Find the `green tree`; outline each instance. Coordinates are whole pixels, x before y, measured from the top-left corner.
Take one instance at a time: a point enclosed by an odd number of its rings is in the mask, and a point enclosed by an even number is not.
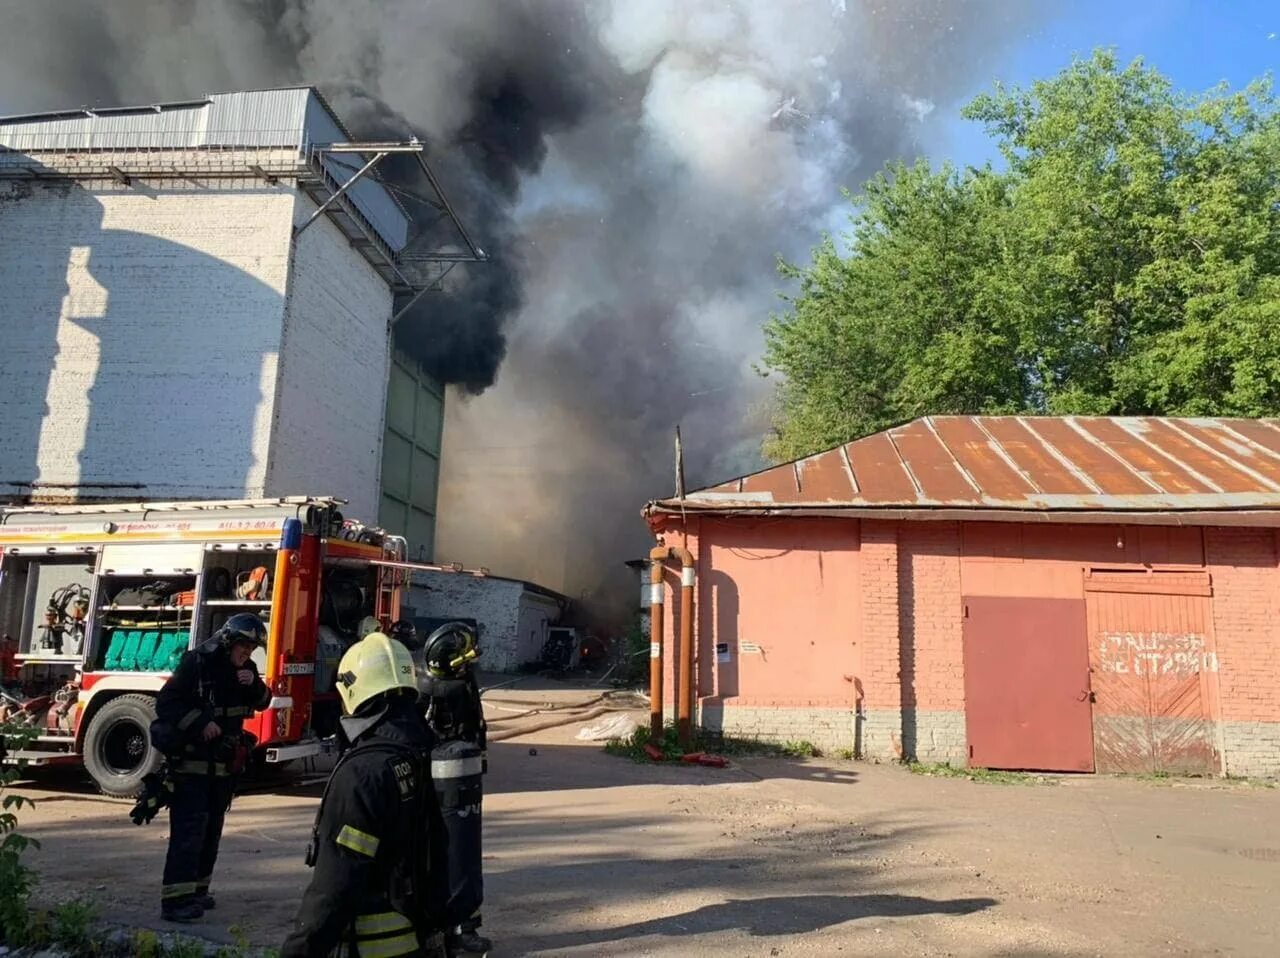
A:
[[[827,237],[804,266],[782,263],[782,274],[796,281],[797,292],[767,325],[764,370],[781,374],[776,422],[765,451],[774,459],[794,458],[921,414],[1037,412],[1093,414],[1263,415],[1280,413],[1280,116],[1267,78],[1238,93],[1220,87],[1199,96],[1178,93],[1165,76],[1137,61],[1121,68],[1110,52],[1101,51],[1026,89],[997,87],[966,106],[965,115],[984,124],[1005,159],[1004,169],[933,170],[925,163],[892,166],[849,199],[853,204],[847,256]]]

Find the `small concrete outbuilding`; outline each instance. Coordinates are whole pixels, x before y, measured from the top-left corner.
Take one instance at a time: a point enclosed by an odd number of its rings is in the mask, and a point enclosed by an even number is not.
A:
[[[492,575],[478,570],[414,571],[406,600],[424,627],[451,619],[475,622],[482,652],[479,667],[488,672],[516,672],[540,660],[549,635],[571,604],[567,597],[529,582]]]
[[[653,532],[673,543],[686,534],[697,563],[695,694],[703,727],[780,740],[807,740],[827,750],[849,749],[874,759],[910,758],[979,767],[1073,771],[1280,775],[1280,575],[1280,423],[1272,420],[1036,417],[929,417],[676,499],[650,502],[644,513]],[[679,622],[667,622],[666,636],[680,636]],[[666,616],[678,616],[678,603],[666,602]],[[678,568],[666,577],[678,587]]]

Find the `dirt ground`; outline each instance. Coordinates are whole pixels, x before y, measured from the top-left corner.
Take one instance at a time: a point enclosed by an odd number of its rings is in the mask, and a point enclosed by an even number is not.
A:
[[[577,724],[516,737],[492,745],[485,811],[486,931],[498,942],[494,956],[1081,955],[1273,955],[1280,930],[1280,790],[1240,785],[1141,781],[1083,777],[1036,785],[993,784],[915,775],[902,768],[823,760],[747,759],[726,770],[638,765],[573,740]],[[36,858],[46,899],[92,896],[112,919],[155,927],[165,823],[135,828],[127,818],[128,804],[97,797],[78,776],[43,776],[26,789],[40,804],[24,817],[25,831],[44,842]],[[318,784],[280,782],[239,797],[233,805],[215,882],[220,907],[195,931],[220,941],[237,924],[255,945],[279,944],[308,876],[301,858],[320,791]],[[585,693],[505,688],[489,694],[494,731],[541,725],[548,715],[519,715],[520,703],[583,700]]]

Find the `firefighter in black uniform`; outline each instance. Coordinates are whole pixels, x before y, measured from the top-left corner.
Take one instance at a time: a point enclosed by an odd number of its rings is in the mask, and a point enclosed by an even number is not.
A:
[[[152,730],[153,741],[167,756],[173,776],[173,792],[170,802],[170,836],[162,883],[161,918],[171,921],[196,921],[215,904],[209,889],[227,810],[231,802],[236,776],[242,771],[255,740],[243,730],[243,721],[268,705],[271,696],[250,657],[265,642],[266,628],[259,616],[243,613],[234,615],[207,642],[184,655],[156,698],[157,720]]]
[[[282,958],[309,958],[337,954],[376,958],[441,954],[438,910],[431,897],[431,850],[440,839],[439,818],[430,777],[431,734],[416,707],[417,683],[409,651],[377,631],[350,647],[338,665],[337,686],[344,709],[340,734],[347,747],[329,779],[317,816],[307,860],[316,870],[302,900],[293,928],[282,949]]]
[[[472,662],[480,656],[474,631],[467,624],[453,621],[434,630],[424,643],[423,655],[428,675],[423,688],[421,703],[438,744],[432,754],[433,777],[447,838],[445,861],[441,869],[449,945],[452,952],[484,954],[492,947],[491,940],[479,934],[483,896],[481,807],[483,794],[482,775],[486,767],[486,727],[480,693]]]

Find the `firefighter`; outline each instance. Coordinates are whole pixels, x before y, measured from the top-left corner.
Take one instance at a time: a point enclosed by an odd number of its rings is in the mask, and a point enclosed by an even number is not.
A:
[[[376,631],[352,646],[339,663],[337,685],[344,712],[339,731],[347,747],[329,779],[316,819],[306,862],[315,869],[282,952],[282,958],[309,958],[337,953],[364,956],[439,955],[439,925],[431,897],[431,849],[441,836],[430,774],[431,734],[416,707],[417,682],[409,652],[384,634]]]
[[[433,778],[447,836],[445,863],[441,869],[450,952],[483,954],[492,947],[489,939],[479,934],[483,896],[481,807],[483,794],[482,775],[485,770],[486,727],[480,693],[472,663],[479,655],[474,631],[464,623],[452,622],[435,629],[424,643],[423,655],[428,673],[422,700],[429,725],[438,743],[432,754]]]
[[[243,730],[243,720],[268,706],[270,693],[249,656],[265,643],[266,627],[258,616],[244,613],[233,615],[206,643],[186,653],[156,698],[157,721],[152,731],[153,740],[167,755],[173,783],[170,805],[170,838],[163,876],[161,910],[164,921],[195,922],[216,905],[209,889],[225,818],[233,795],[235,778],[244,767],[255,740]]]

